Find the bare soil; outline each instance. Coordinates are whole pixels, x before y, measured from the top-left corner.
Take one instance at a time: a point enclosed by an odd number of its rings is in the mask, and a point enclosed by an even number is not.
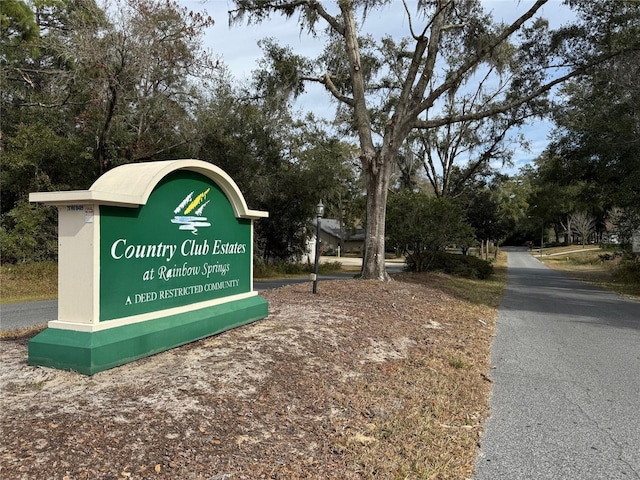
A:
[[[318,295],[311,294],[310,282],[263,293],[271,307],[267,319],[92,376],[27,365],[27,338],[0,342],[2,368],[0,373],[1,403],[0,478],[33,480],[118,479],[378,479],[470,478],[483,422],[488,413],[490,344],[497,310],[468,303],[429,286],[429,275],[385,283],[351,280],[320,283]]]

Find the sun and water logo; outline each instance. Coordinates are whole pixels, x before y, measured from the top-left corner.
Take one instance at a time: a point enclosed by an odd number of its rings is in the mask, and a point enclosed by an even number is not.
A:
[[[210,190],[210,187],[205,190],[194,198],[194,191],[190,192],[174,210],[175,217],[170,222],[180,225],[178,229],[191,231],[196,236],[199,228],[208,227],[212,225],[203,214],[205,208],[209,202],[206,197]]]

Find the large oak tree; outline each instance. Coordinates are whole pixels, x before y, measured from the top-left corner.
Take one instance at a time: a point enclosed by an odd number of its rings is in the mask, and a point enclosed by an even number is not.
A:
[[[319,82],[338,103],[338,116],[349,123],[359,142],[361,163],[366,177],[367,199],[367,240],[362,272],[364,278],[388,280],[384,262],[385,248],[385,212],[390,179],[399,152],[411,132],[508,114],[524,118],[539,111],[541,99],[556,86],[587,71],[590,66],[630,48],[612,43],[610,49],[597,51],[587,48],[593,39],[579,24],[554,33],[549,30],[547,22],[535,16],[548,0],[537,0],[519,17],[509,24],[496,23],[478,0],[421,0],[414,3],[385,0],[340,0],[331,5],[315,0],[235,0],[236,8],[230,12],[231,22],[260,22],[274,15],[297,16],[301,29],[316,37],[323,27],[329,40],[324,54],[314,62],[281,49],[271,49],[279,54],[272,57],[272,71],[283,91],[294,94],[304,91],[304,82]],[[408,35],[402,39],[386,37],[377,42],[370,36],[360,36],[358,18],[365,20],[372,11],[390,6],[404,8]],[[445,101],[453,105],[464,101],[465,109],[442,110]],[[604,12],[603,23],[610,24],[615,14],[615,7]],[[605,30],[595,35],[608,35]]]

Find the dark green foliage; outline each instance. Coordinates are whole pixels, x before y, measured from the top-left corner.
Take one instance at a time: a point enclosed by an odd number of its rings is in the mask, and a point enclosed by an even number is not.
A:
[[[2,163],[0,182],[2,213],[2,263],[49,258],[55,255],[55,217],[27,206],[29,192],[86,189],[107,169],[129,162],[191,157],[188,147],[194,136],[192,105],[198,102],[202,92],[196,86],[196,79],[211,76],[210,57],[201,49],[201,34],[213,21],[205,15],[190,12],[171,0],[122,0],[116,7],[102,11],[94,0],[1,0],[0,22],[0,152]],[[49,235],[54,235],[53,247],[49,241]]]
[[[257,223],[255,233],[258,240],[261,252],[265,259],[285,261],[299,258],[306,252],[307,240],[314,230],[307,224],[314,214],[316,201],[315,197],[304,191],[305,186],[303,181],[296,181],[295,175],[287,175],[279,185],[288,189],[298,185],[300,195],[287,198],[284,191],[274,188],[259,205],[259,208],[269,211],[269,218]]]
[[[0,27],[3,35],[6,35],[8,41],[25,41],[34,39],[38,37],[39,28],[34,18],[33,13],[27,4],[21,0],[2,0],[0,12]]]
[[[627,52],[613,57],[584,76],[569,83],[563,88],[564,104],[558,106],[553,117],[558,127],[554,140],[539,163],[539,183],[555,195],[542,191],[540,196],[562,204],[562,217],[575,209],[586,210],[596,218],[601,226],[607,213],[615,209],[629,221],[640,218],[640,143],[639,129],[640,89],[637,80],[640,74],[640,55],[637,50],[640,36],[640,3],[624,1],[616,2],[595,0],[588,2],[574,2],[582,24],[582,34],[573,51],[573,55],[607,51],[621,47],[629,48]],[[545,220],[555,220],[554,209],[544,208],[549,211]],[[576,206],[565,205],[568,197]],[[637,220],[631,229],[640,228]],[[570,194],[558,195],[563,189]],[[531,202],[540,206],[539,200]]]
[[[459,205],[453,200],[449,198],[442,198],[430,197],[423,193],[418,193],[407,191],[403,191],[389,197],[387,211],[387,231],[389,238],[389,243],[405,255],[410,269],[420,272],[429,269],[437,253],[442,251],[449,246],[467,247],[474,242],[474,231],[465,221],[465,214]]]
[[[2,254],[2,263],[11,263],[53,260],[57,258],[57,245],[56,216],[54,208],[41,206],[33,206],[22,200],[13,209],[2,216],[2,223],[0,227],[0,250]]]
[[[502,187],[497,180],[495,183],[486,187],[478,187],[465,193],[460,199],[464,206],[466,211],[466,220],[468,224],[472,226],[475,231],[477,240],[493,240],[497,241],[501,240],[506,236],[511,225],[511,221],[509,217],[509,213],[502,190]]]
[[[444,252],[439,252],[434,257],[427,270],[434,271],[442,271],[449,274],[462,277],[476,279],[488,279],[493,273],[493,265],[489,262],[473,256],[453,254]]]
[[[356,188],[355,174],[348,166],[353,154],[347,144],[323,131],[316,120],[309,117],[305,123],[294,121],[286,104],[279,103],[275,97],[249,102],[245,100],[246,93],[221,80],[217,85],[211,100],[198,111],[201,139],[194,155],[218,166],[227,172],[239,186],[251,208],[270,212],[268,218],[255,222],[255,235],[258,253],[267,262],[297,261],[307,252],[308,239],[316,232],[311,224],[317,203],[322,200],[326,207],[326,217],[341,218],[348,224],[349,207]]]
[[[25,200],[29,192],[88,188],[97,176],[97,169],[92,168],[92,158],[79,137],[62,134],[55,124],[34,121],[30,123],[18,125],[13,134],[5,140],[6,150],[3,154],[3,165],[0,179],[2,206],[10,210],[21,200]]]

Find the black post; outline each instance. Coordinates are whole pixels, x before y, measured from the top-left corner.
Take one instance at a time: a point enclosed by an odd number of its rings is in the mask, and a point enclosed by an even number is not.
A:
[[[313,294],[317,294],[318,270],[319,258],[320,248],[319,250],[320,240],[320,223],[321,221],[319,216],[317,216],[316,244],[315,249],[315,258],[314,273],[313,290]]]
[[[318,272],[318,268],[320,252],[320,230],[321,218],[324,212],[324,206],[321,201],[316,207],[316,236],[315,259],[314,271],[313,288],[313,294],[317,294]]]

